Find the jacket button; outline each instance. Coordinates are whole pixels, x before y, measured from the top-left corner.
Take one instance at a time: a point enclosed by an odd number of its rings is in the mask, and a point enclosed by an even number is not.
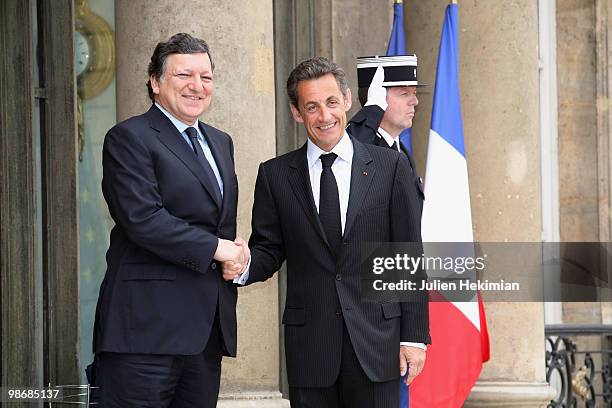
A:
[[[217,266],[215,262],[214,261],[211,265],[211,269],[215,270]]]
[[[337,309],[335,313],[337,317],[341,317],[342,314],[340,309]]]
[[[342,279],[342,276],[339,274],[336,275],[336,280],[339,281],[343,280]]]

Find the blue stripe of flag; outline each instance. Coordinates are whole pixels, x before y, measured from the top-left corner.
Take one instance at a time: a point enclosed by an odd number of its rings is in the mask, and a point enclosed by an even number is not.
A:
[[[394,3],[394,10],[393,25],[386,54],[387,56],[404,55],[406,54],[406,50],[403,13],[403,5],[400,3]],[[412,138],[411,129],[409,128],[401,132],[400,136],[400,140],[403,144],[410,152],[412,155]]]
[[[399,408],[409,408],[409,386],[406,385],[404,381],[405,377],[406,376],[404,376],[400,378],[399,385],[399,391],[400,395]]]
[[[403,5],[400,3],[394,3],[394,14],[392,31],[391,33],[387,50],[387,56],[404,55],[406,50],[405,39],[405,35],[403,21]]]
[[[465,150],[460,101],[458,78],[458,30],[457,26],[458,16],[458,7],[455,3],[447,6],[441,37],[434,94],[431,124],[431,128],[457,150],[465,158]]]

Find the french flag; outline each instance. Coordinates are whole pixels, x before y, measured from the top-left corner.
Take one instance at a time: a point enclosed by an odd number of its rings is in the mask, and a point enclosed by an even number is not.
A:
[[[458,6],[451,4],[447,5],[440,43],[426,169],[425,198],[422,221],[422,242],[473,242],[468,174],[461,114],[458,78]],[[430,330],[433,344],[428,347],[424,370],[410,386],[410,408],[446,408],[461,407],[479,376],[484,362],[489,359],[489,343],[483,306],[479,295],[474,302],[460,302],[440,301],[430,302]]]

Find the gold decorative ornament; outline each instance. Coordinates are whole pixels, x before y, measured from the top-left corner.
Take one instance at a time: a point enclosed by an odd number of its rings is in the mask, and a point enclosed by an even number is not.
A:
[[[87,0],[75,0],[76,17],[75,38],[75,61],[77,73],[77,86],[79,94],[85,99],[90,99],[100,94],[113,80],[115,69],[115,53],[114,32],[108,23],[101,17],[90,10]]]
[[[108,23],[101,17],[91,11],[87,0],[75,0],[75,41],[74,45],[75,57],[75,67],[77,78],[78,151],[79,161],[82,161],[85,142],[83,115],[83,100],[95,98],[112,82],[115,71],[115,53],[114,32]]]
[[[77,111],[78,133],[78,157],[79,161],[83,161],[83,150],[85,142],[84,121],[83,107],[83,103],[82,98],[78,95],[77,102]]]
[[[575,394],[580,396],[583,400],[590,396],[590,390],[588,384],[586,380],[587,376],[587,367],[582,365],[574,375],[572,379],[572,388]]]

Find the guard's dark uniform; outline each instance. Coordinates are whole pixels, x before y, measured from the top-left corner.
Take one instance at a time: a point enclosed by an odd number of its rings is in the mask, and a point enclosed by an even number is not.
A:
[[[385,111],[380,107],[376,105],[371,105],[364,107],[352,117],[347,126],[347,132],[353,137],[363,143],[371,144],[389,148],[392,148],[378,133],[379,126],[382,121]],[[409,160],[411,165],[413,182],[417,191],[420,206],[419,210],[422,212],[424,196],[422,179],[418,175],[415,163],[411,155],[404,145],[400,142],[400,149],[405,153]]]

